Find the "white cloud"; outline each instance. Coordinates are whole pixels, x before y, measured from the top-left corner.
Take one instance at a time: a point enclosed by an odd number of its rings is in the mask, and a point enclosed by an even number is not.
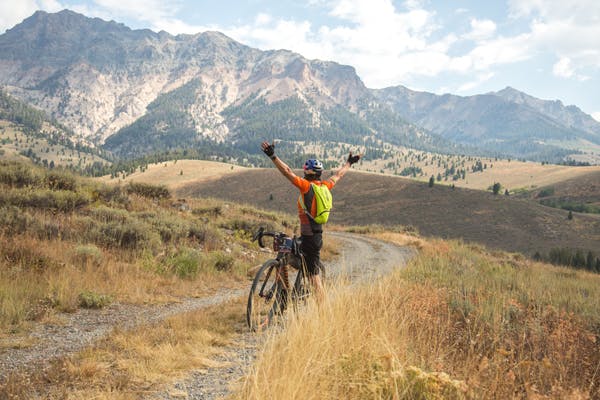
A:
[[[458,87],[457,90],[458,93],[466,93],[481,85],[483,83],[490,80],[490,79],[494,77],[495,74],[492,72],[486,72],[488,73],[479,74],[476,78],[475,80],[466,83]]]
[[[223,29],[225,33],[242,42],[264,49],[290,48],[309,58],[316,58],[335,61],[356,67],[360,75],[370,87],[379,87],[402,81],[411,74],[433,76],[448,68],[452,58],[447,55],[448,50],[457,39],[452,33],[436,40],[431,39],[432,33],[439,29],[434,13],[421,8],[421,2],[413,1],[404,4],[405,10],[399,11],[390,0],[335,0],[320,4],[326,7],[335,22],[327,26],[314,27],[306,21],[285,20],[262,16],[257,17],[252,25]]]
[[[590,68],[598,71],[600,67],[600,11],[600,2],[592,0],[509,0],[509,7],[514,18],[527,18],[531,20],[530,25],[531,32],[530,47],[537,50],[553,54],[560,60],[552,67],[555,75],[570,79],[585,80],[589,78],[581,72]]]
[[[466,39],[467,38],[474,40],[481,40],[489,38],[493,36],[496,32],[496,23],[490,20],[485,20],[471,19],[470,23],[472,31],[466,35]]]
[[[39,1],[31,0],[22,0],[13,2],[7,1],[0,1],[0,34],[4,33],[4,31],[13,27],[18,24],[31,15],[37,10],[44,10],[50,12],[54,12],[59,11],[64,8],[59,2],[52,0],[43,0]]]
[[[525,60],[533,56],[533,49],[531,48],[530,41],[531,36],[528,33],[514,37],[506,38],[501,37],[493,40],[485,41],[481,43],[466,55],[472,59],[473,67],[476,70],[486,70],[501,64],[507,64]]]
[[[558,62],[554,64],[553,68],[553,72],[555,76],[566,78],[571,78],[574,74],[574,72],[570,58],[561,58]]]
[[[101,9],[109,10],[114,17],[119,17],[134,18],[141,21],[145,21],[153,23],[163,20],[167,20],[173,17],[180,7],[180,2],[176,0],[94,0],[95,5]]]
[[[590,115],[597,121],[600,122],[600,111],[596,111],[598,112],[594,112]]]

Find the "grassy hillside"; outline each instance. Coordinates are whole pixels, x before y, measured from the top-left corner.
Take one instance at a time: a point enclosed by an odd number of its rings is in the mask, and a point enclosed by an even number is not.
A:
[[[505,399],[523,398],[548,399],[591,399],[600,397],[600,377],[596,371],[600,362],[600,319],[597,311],[600,304],[600,276],[526,261],[522,257],[490,252],[483,248],[454,242],[430,241],[423,246],[418,256],[404,269],[387,278],[358,288],[336,289],[320,307],[312,305],[287,322],[285,331],[272,336],[236,398],[241,399]],[[387,239],[394,239],[394,235],[386,234]]]
[[[27,326],[28,322],[43,319],[57,311],[73,311],[80,307],[100,307],[112,301],[140,303],[171,301],[181,297],[200,295],[217,287],[234,283],[245,275],[248,268],[257,264],[258,248],[248,240],[259,225],[282,229],[295,223],[291,217],[280,214],[263,212],[214,200],[197,199],[184,202],[172,199],[167,187],[140,183],[112,186],[77,177],[64,171],[40,169],[25,163],[0,161],[0,298],[0,334]]]
[[[563,181],[558,184],[551,184],[523,193],[523,197],[527,197],[539,202],[542,204],[567,210],[600,214],[600,171],[596,171],[581,176]]]
[[[96,163],[101,165],[108,164],[108,161],[91,152],[89,148],[83,150],[79,150],[72,143],[53,137],[42,134],[33,135],[21,126],[4,120],[0,120],[0,159],[27,160],[31,160],[41,165],[55,167],[53,166],[71,167],[76,169],[83,170],[90,167]],[[52,127],[44,123],[44,129],[52,131]]]
[[[349,151],[365,153],[363,160],[353,168],[357,170],[400,176],[427,182],[432,175],[438,183],[473,189],[486,190],[498,181],[503,187],[511,192],[529,190],[600,172],[600,165],[579,167],[497,158],[440,154],[416,150],[400,146],[395,146],[376,141],[371,141],[365,146],[353,146],[341,143],[294,143],[303,151],[316,156],[336,168],[345,160]]]
[[[132,173],[113,177],[107,176],[101,178],[100,180],[106,183],[123,183],[138,182],[163,185],[175,190],[193,183],[216,179],[232,174],[247,170],[247,168],[224,163],[210,161],[196,160],[178,160],[152,164],[149,164],[143,171],[139,169]]]
[[[0,89],[0,159],[29,159],[36,163],[47,167],[62,166],[82,170],[100,167],[108,162],[100,156],[102,152],[94,148],[90,143],[48,116],[46,113],[19,100]]]
[[[365,173],[350,172],[334,190],[334,211],[330,219],[334,223],[353,225],[376,224],[413,226],[423,235],[447,238],[459,238],[484,244],[492,248],[522,252],[531,256],[538,251],[542,254],[548,254],[552,248],[567,248],[597,251],[600,246],[600,216],[575,213],[573,220],[567,220],[567,211],[546,207],[531,201],[503,195],[494,196],[491,192],[486,192],[436,185],[430,189],[427,184],[406,179]],[[256,169],[226,176],[215,181],[192,184],[177,191],[182,196],[212,196],[237,201],[247,202],[265,209],[293,212],[298,191],[274,169]]]

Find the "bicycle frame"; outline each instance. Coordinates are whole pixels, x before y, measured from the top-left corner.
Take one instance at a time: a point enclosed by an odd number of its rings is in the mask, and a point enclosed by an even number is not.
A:
[[[266,236],[273,238],[273,250],[277,252],[276,263],[272,264],[265,272],[265,277],[258,293],[259,296],[269,302],[276,294],[278,284],[282,287],[289,291],[290,298],[293,304],[299,300],[304,298],[308,295],[308,291],[303,281],[306,275],[306,266],[305,261],[300,249],[300,244],[299,240],[296,236],[290,237],[281,232],[266,232],[262,226],[254,236],[252,241],[256,240],[262,248],[266,247],[262,239]],[[291,287],[288,277],[289,270],[286,266],[290,266],[298,271],[295,279]],[[277,275],[272,286],[268,287],[269,277],[274,273]],[[282,300],[282,312],[286,307],[287,300]]]

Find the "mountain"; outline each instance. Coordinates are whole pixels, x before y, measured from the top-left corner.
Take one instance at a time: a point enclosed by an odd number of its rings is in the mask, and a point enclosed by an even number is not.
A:
[[[127,157],[180,147],[201,146],[227,141],[233,143],[256,142],[257,137],[275,137],[288,140],[336,140],[362,144],[366,136],[383,137],[388,141],[403,144],[433,143],[440,140],[429,137],[423,130],[397,118],[388,118],[392,113],[375,104],[372,95],[351,67],[318,60],[310,60],[289,51],[260,51],[241,44],[217,32],[173,36],[164,32],[157,33],[147,30],[132,30],[121,24],[94,19],[66,10],[55,14],[38,12],[0,37],[0,82],[13,94],[47,111],[54,117],[78,132],[122,156]],[[376,131],[372,125],[381,126]]]
[[[562,102],[541,100],[509,87],[498,92],[464,97],[449,94],[437,95],[431,93],[414,91],[402,86],[398,86],[372,91],[376,98],[391,107],[405,119],[453,141],[461,143],[472,143],[476,141],[480,147],[527,159],[548,160],[557,160],[587,148],[589,143],[600,146],[600,123],[574,106],[565,107]]]
[[[119,23],[84,16],[68,10],[52,14],[39,11],[0,36],[0,86],[13,96],[44,111],[80,136],[124,159],[136,158],[145,155],[190,149],[204,156],[211,154],[240,159],[257,152],[257,142],[264,139],[283,140],[281,148],[291,154],[298,154],[298,145],[304,142],[340,142],[363,146],[378,146],[388,143],[424,150],[449,153],[502,153],[526,158],[559,160],[576,151],[564,148],[566,141],[585,141],[598,144],[594,124],[572,108],[554,115],[551,106],[536,103],[536,98],[508,91],[465,98],[450,95],[440,96],[412,91],[402,87],[374,90],[367,88],[352,67],[322,60],[310,60],[287,50],[263,51],[243,45],[218,32],[173,36],[163,31],[133,30]],[[481,143],[484,149],[473,148],[471,143]]]

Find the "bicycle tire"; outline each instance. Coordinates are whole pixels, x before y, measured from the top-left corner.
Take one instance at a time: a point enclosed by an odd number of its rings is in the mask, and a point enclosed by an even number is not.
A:
[[[247,323],[250,330],[255,331],[271,325],[275,316],[283,311],[285,306],[285,301],[282,296],[282,285],[276,276],[276,269],[279,264],[278,260],[272,259],[265,262],[261,267],[256,274],[251,287],[248,299],[247,308]]]

